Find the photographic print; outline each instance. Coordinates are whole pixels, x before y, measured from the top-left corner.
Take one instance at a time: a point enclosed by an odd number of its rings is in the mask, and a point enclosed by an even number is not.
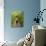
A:
[[[12,12],[11,15],[11,26],[14,27],[23,27],[24,25],[23,26],[24,20],[24,12],[20,10],[16,10]]]

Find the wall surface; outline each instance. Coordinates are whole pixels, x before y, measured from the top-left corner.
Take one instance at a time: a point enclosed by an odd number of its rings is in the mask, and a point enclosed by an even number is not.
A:
[[[29,31],[31,31],[32,26],[32,22],[34,18],[35,16],[36,18],[36,16],[35,12],[39,11],[40,7],[40,0],[4,0],[4,32],[5,38],[4,36],[5,40],[10,41],[17,41],[21,38],[25,36]],[[10,23],[11,25],[11,17],[10,19],[11,15],[10,15],[12,10],[17,10],[15,9],[19,9],[24,11],[24,27],[20,28],[11,28]],[[34,22],[33,21],[33,23],[34,23]]]
[[[40,0],[40,8],[41,10],[46,9],[46,0]],[[42,16],[44,20],[42,21],[44,22],[40,21],[40,25],[45,26],[46,28],[46,12],[45,10]],[[46,42],[46,38],[45,39],[45,44]],[[45,36],[46,37],[46,33]]]
[[[4,40],[4,10],[3,5],[4,7],[3,3],[4,4],[3,0],[0,0],[0,42],[5,41]],[[1,44],[2,43],[0,43],[0,44]]]
[[[40,25],[42,25],[46,27],[46,11],[44,11],[42,16],[43,18],[43,23],[41,20]],[[44,9],[46,9],[46,0],[41,0],[40,3],[40,7],[41,11]]]

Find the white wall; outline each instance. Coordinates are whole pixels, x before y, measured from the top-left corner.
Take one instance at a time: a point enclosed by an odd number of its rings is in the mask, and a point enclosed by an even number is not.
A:
[[[40,0],[40,7],[41,11],[44,9],[46,9],[46,0]],[[46,26],[46,11],[44,11],[43,14],[43,21],[44,19],[43,23],[41,20],[40,23],[41,25]]]
[[[0,0],[0,42],[4,41],[4,10],[3,6],[4,6],[3,0]]]
[[[40,0],[40,8],[41,10],[46,9],[46,0]],[[42,25],[46,27],[46,10],[43,14],[43,17],[44,21],[42,21],[44,22],[40,21],[40,25]],[[45,16],[44,17],[44,15],[45,15]],[[46,42],[45,41],[45,43],[46,43]]]

